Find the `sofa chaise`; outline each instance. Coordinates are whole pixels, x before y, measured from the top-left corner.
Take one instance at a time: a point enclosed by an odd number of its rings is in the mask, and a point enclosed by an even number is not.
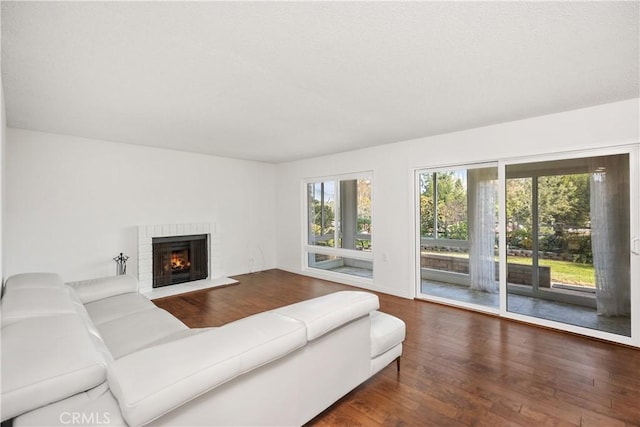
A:
[[[338,292],[258,314],[219,327],[191,329],[138,293],[138,282],[130,276],[118,276],[64,284],[59,275],[48,273],[29,273],[13,276],[6,280],[2,298],[1,421],[12,420],[14,426],[94,425],[98,426],[189,425],[302,425],[364,381],[401,356],[406,325],[397,318],[378,311],[379,303],[376,295],[360,291]]]

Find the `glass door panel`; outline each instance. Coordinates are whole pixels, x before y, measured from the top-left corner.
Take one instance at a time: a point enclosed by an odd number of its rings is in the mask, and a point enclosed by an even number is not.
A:
[[[420,265],[421,293],[426,296],[497,309],[499,305],[498,289],[497,226],[498,221],[497,208],[497,166],[486,167],[460,168],[437,171],[425,171],[418,174],[420,209]]]
[[[630,336],[630,253],[629,154],[614,155],[506,165],[506,207],[507,263],[507,310],[513,312],[617,334]]]

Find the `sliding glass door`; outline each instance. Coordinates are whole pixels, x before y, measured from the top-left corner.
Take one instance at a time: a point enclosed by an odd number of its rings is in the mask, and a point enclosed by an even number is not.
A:
[[[637,314],[640,309],[640,179],[638,146],[499,161],[495,164],[466,165],[416,171],[418,244],[417,257],[418,297],[593,336],[636,345],[640,342],[640,321]]]
[[[474,165],[449,169],[421,171],[418,175],[420,206],[420,292],[425,295],[456,301],[460,303],[495,309],[499,307],[498,289],[497,238],[498,213],[497,196],[497,165]]]
[[[508,311],[627,336],[631,335],[630,216],[630,172],[629,153],[506,165],[506,219]]]

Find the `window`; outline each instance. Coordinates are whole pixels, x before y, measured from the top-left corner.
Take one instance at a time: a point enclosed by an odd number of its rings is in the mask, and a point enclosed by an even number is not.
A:
[[[306,183],[307,199],[307,243],[305,250],[307,257],[307,267],[317,269],[372,279],[373,267],[372,236],[371,174],[365,174],[336,179],[325,179]]]
[[[466,169],[434,172],[420,174],[421,195],[420,199],[421,207],[421,235],[432,239],[449,240],[467,240],[468,223],[467,218],[467,184]]]

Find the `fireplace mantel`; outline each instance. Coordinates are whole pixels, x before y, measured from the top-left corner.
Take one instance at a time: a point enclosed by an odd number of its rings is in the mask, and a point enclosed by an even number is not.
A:
[[[206,223],[166,224],[144,225],[138,226],[138,279],[141,293],[152,291],[153,278],[152,263],[153,265],[152,252],[152,239],[155,237],[165,237],[195,235],[208,234],[210,247],[209,254],[209,278],[214,277],[214,273],[219,270],[215,261],[220,258],[213,255],[218,252],[219,245],[219,239],[216,232],[215,223],[210,222]]]

